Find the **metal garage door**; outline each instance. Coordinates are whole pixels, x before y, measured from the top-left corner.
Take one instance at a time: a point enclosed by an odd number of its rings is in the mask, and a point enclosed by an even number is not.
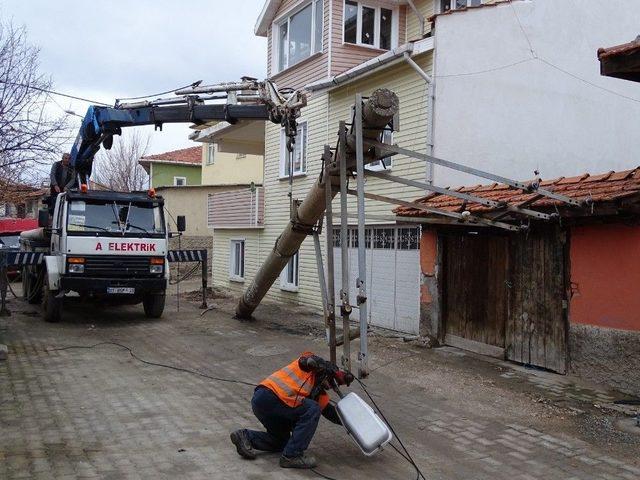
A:
[[[419,328],[420,302],[419,231],[416,227],[371,226],[366,229],[365,237],[367,272],[367,284],[369,304],[369,324],[398,331],[417,334]],[[349,232],[349,298],[353,305],[357,294],[356,281],[358,274],[357,248],[358,244],[358,236],[356,227],[350,227]],[[339,295],[341,284],[341,271],[340,236],[339,229],[334,229],[334,251],[336,303],[339,303]]]

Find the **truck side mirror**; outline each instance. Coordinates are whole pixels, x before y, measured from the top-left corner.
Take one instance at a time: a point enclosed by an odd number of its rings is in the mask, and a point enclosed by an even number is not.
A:
[[[49,222],[49,214],[47,210],[39,210],[38,213],[38,227],[39,227],[43,228],[48,226]]]
[[[176,223],[178,232],[184,232],[186,229],[186,219],[184,215],[178,215],[176,219]]]

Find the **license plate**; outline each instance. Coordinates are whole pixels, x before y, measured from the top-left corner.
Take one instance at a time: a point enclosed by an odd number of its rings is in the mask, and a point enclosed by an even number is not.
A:
[[[108,287],[107,289],[107,293],[110,294],[134,294],[135,292],[135,288],[131,287]]]

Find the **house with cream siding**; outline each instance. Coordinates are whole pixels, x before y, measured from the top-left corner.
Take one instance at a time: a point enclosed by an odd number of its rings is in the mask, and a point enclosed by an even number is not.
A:
[[[254,151],[255,145],[233,131],[263,128],[264,182],[256,197],[264,203],[255,207],[264,214],[238,228],[233,220],[220,214],[220,209],[210,209],[214,234],[213,284],[226,287],[240,294],[256,272],[290,218],[292,200],[302,199],[322,168],[321,156],[325,144],[335,145],[339,120],[350,121],[356,92],[367,95],[378,88],[389,88],[398,94],[400,101],[399,122],[384,140],[424,153],[431,152],[431,87],[427,80],[433,76],[433,44],[428,17],[438,12],[445,2],[430,0],[377,0],[364,2],[347,0],[268,0],[256,23],[255,33],[268,41],[268,76],[279,86],[305,90],[309,100],[299,119],[297,140],[291,164],[286,161],[284,135],[279,125],[262,122],[240,122],[222,133],[208,132],[230,151]],[[370,322],[374,325],[418,334],[420,327],[419,231],[414,226],[378,221],[367,226],[368,283],[370,290]],[[308,238],[267,295],[271,300],[301,304],[321,313],[322,307],[313,242]],[[424,162],[396,155],[368,168],[422,181],[430,180],[431,171]],[[421,194],[416,188],[395,185],[369,176],[367,191],[409,200]],[[367,214],[390,215],[389,205],[378,202],[367,202]],[[356,236],[352,232],[350,239],[352,253],[351,288],[355,292]],[[349,200],[349,209],[355,211],[355,202]],[[463,6],[460,0],[452,8]],[[340,211],[337,200],[333,209]]]

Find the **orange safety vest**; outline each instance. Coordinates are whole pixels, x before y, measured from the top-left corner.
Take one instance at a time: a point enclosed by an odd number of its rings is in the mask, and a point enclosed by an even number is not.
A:
[[[260,385],[267,387],[272,391],[287,405],[293,408],[297,407],[302,404],[303,399],[309,396],[314,386],[315,380],[315,376],[313,372],[305,372],[299,366],[297,358],[285,367],[275,372],[261,382]],[[322,392],[319,396],[317,400],[323,410],[329,403],[329,396],[326,392]],[[304,352],[301,356],[313,355],[311,352]]]

